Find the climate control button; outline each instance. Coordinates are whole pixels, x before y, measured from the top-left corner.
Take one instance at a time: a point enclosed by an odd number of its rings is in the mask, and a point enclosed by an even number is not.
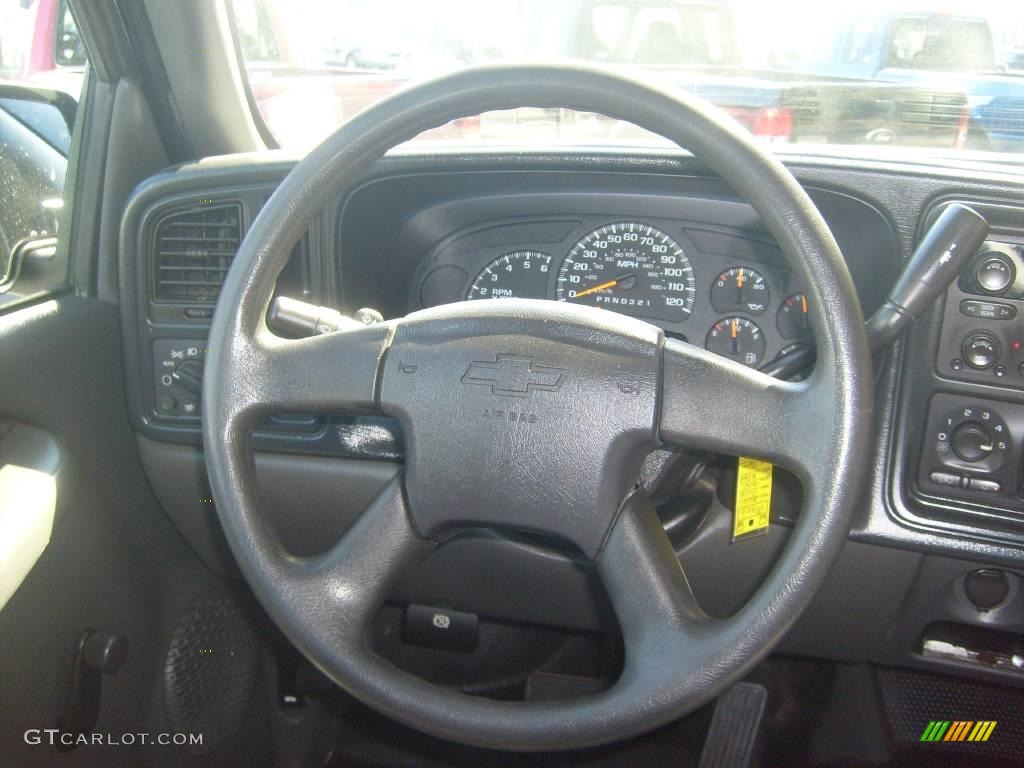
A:
[[[1002,488],[1001,484],[997,481],[981,478],[972,478],[969,482],[969,486],[970,490],[997,494],[1001,492]]]
[[[935,484],[958,489],[965,486],[965,479],[960,475],[947,472],[934,471],[929,474],[930,481]]]

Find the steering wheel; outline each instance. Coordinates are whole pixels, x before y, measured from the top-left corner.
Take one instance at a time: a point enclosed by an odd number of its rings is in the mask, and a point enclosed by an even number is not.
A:
[[[511,750],[559,750],[607,743],[654,729],[714,698],[768,653],[819,589],[839,554],[867,469],[873,371],[855,290],[837,245],[817,210],[790,173],[735,124],[699,99],[586,66],[502,66],[470,69],[402,91],[355,116],[293,168],[255,219],[230,269],[213,319],[203,394],[203,437],[211,488],[227,539],[245,577],[272,618],[302,653],[350,694],[395,719],[439,737],[483,747]],[[546,301],[501,299],[440,306],[371,326],[289,341],[271,334],[265,320],[277,275],[313,216],[395,144],[459,117],[525,106],[596,112],[635,123],[692,151],[755,207],[810,296],[819,359],[813,373],[801,383],[782,382],[665,335],[655,326],[596,308]],[[570,544],[594,564],[618,619],[624,642],[624,668],[610,689],[578,700],[536,704],[481,699],[427,683],[380,658],[369,645],[368,624],[382,603],[431,551],[462,531],[481,528],[525,530]],[[666,443],[766,459],[796,473],[804,487],[804,507],[779,560],[749,602],[732,617],[715,620],[701,610],[650,501],[635,485],[644,455]],[[267,416],[288,410],[382,412],[398,419],[406,440],[406,466],[330,551],[302,560],[287,553],[261,509],[252,466],[251,431]]]

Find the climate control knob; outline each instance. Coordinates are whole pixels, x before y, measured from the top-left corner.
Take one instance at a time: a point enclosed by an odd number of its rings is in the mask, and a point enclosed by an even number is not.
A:
[[[976,369],[987,369],[996,363],[1000,356],[1000,345],[994,336],[985,332],[976,332],[968,336],[962,344],[962,355],[967,364]]]
[[[171,374],[172,386],[183,400],[195,402],[200,399],[202,387],[203,363],[197,359],[186,359],[177,365]]]
[[[976,422],[968,422],[958,426],[952,433],[950,441],[953,452],[962,460],[966,462],[976,462],[983,461],[991,455],[995,447],[993,436],[985,426]]]

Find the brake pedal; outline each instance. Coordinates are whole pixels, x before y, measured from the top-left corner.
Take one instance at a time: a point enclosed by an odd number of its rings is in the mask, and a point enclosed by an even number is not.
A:
[[[767,700],[767,690],[761,685],[742,682],[735,685],[718,699],[699,762],[699,768],[751,768],[757,764],[760,752],[763,718]]]

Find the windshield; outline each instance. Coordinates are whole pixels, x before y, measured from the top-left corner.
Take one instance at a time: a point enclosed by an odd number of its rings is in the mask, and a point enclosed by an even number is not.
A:
[[[776,144],[914,147],[939,152],[981,152],[1024,157],[1024,9],[1001,0],[982,0],[956,7],[942,0],[921,0],[908,11],[879,0],[573,0],[233,0],[234,27],[254,106],[278,145],[306,152],[354,114],[403,87],[466,66],[502,62],[586,60],[707,99],[723,109],[761,141]],[[521,109],[466,118],[420,136],[416,142],[498,145],[542,144],[648,146],[667,143],[627,123],[599,116],[552,109]]]

